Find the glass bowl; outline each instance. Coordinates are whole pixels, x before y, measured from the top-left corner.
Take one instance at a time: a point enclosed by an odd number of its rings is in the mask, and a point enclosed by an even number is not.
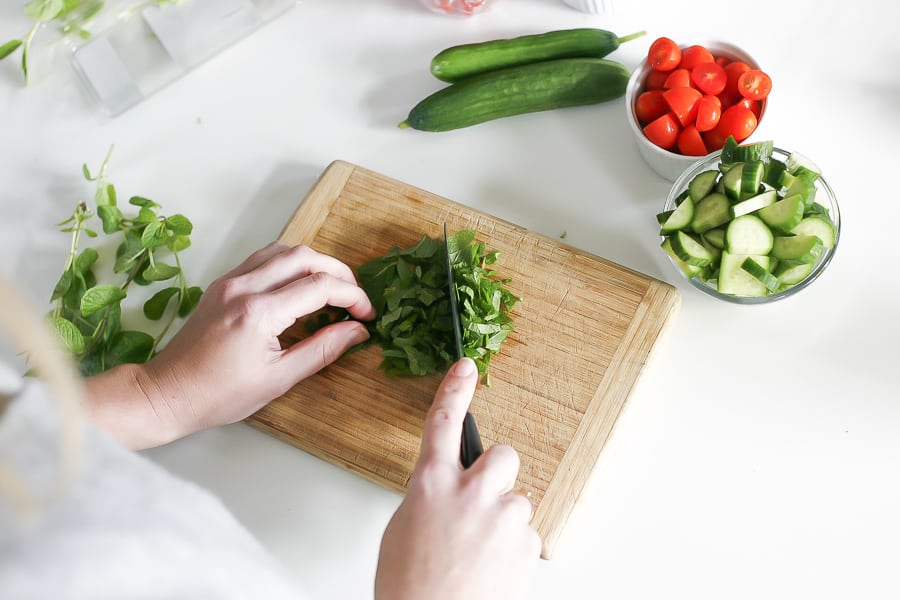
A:
[[[841,228],[840,212],[837,200],[833,191],[824,177],[820,176],[815,182],[815,201],[826,209],[834,226],[835,236],[833,248],[825,248],[814,264],[809,274],[801,281],[786,289],[758,297],[737,296],[718,292],[715,282],[707,282],[697,276],[689,277],[676,262],[675,258],[667,254],[674,268],[696,288],[718,299],[740,304],[758,304],[769,303],[789,297],[808,287],[822,274],[831,261],[839,243]],[[721,151],[716,151],[698,160],[676,179],[666,199],[663,211],[675,209],[678,197],[685,192],[695,176],[705,171],[718,170],[721,155]],[[771,157],[785,162],[791,152],[775,147]]]

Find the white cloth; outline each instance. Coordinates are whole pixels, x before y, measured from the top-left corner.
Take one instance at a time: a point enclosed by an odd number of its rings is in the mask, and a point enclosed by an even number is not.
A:
[[[28,525],[0,490],[0,598],[7,600],[204,599],[302,598],[299,588],[217,499],[203,489],[179,479],[143,457],[127,449],[91,425],[87,425],[78,477],[61,500],[40,507],[40,519]],[[30,380],[0,419],[0,462],[26,480],[29,489],[46,491],[56,480],[59,445],[57,414],[43,383]]]

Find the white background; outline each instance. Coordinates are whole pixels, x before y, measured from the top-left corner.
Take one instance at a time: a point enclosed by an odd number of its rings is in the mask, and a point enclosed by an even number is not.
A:
[[[107,118],[80,89],[67,63],[44,64],[29,87],[23,87],[14,61],[0,62],[0,274],[24,289],[42,309],[62,266],[69,239],[53,227],[93,192],[79,177],[82,162],[98,166],[111,143],[116,145],[109,176],[123,195],[144,195],[195,223],[194,246],[183,256],[190,279],[203,286],[277,234],[324,167],[335,158],[350,161],[553,237],[567,232],[566,242],[676,285],[684,295],[681,313],[629,402],[561,539],[555,558],[540,563],[529,598],[688,599],[900,598],[900,394],[897,239],[896,147],[900,125],[900,9],[895,2],[606,2],[606,15],[584,15],[555,0],[497,0],[489,11],[471,18],[434,15],[415,0],[308,0],[118,118]],[[412,105],[442,85],[427,72],[431,55],[452,44],[581,26],[604,27],[622,35],[645,29],[648,36],[622,46],[612,57],[633,69],[656,37],[666,35],[680,42],[721,38],[749,50],[775,80],[766,117],[755,137],[807,154],[821,166],[840,202],[844,227],[835,259],[820,280],[796,297],[767,306],[745,307],[714,300],[689,287],[660,251],[655,219],[669,186],[643,163],[626,126],[623,100],[507,119],[453,132],[430,134],[396,128]],[[337,599],[369,597],[381,532],[401,497],[239,424],[194,436],[146,454],[171,470],[211,489],[316,597]],[[0,6],[0,41],[22,35],[28,26],[17,1]]]

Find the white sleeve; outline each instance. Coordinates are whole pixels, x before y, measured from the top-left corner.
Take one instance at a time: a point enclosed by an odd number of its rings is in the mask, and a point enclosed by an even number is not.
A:
[[[303,598],[300,588],[216,498],[198,487],[177,478],[88,424],[78,478],[60,500],[40,507],[37,521],[25,522],[0,489],[0,598],[32,599],[192,599]],[[48,489],[54,479],[58,437],[54,409],[43,383],[30,381],[0,418],[0,465],[24,478],[29,490]]]

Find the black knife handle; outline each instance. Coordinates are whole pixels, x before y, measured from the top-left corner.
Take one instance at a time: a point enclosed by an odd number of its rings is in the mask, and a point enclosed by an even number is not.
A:
[[[469,468],[483,453],[483,448],[481,438],[473,416],[470,412],[467,412],[464,420],[462,432],[460,452],[460,458],[463,468]]]

